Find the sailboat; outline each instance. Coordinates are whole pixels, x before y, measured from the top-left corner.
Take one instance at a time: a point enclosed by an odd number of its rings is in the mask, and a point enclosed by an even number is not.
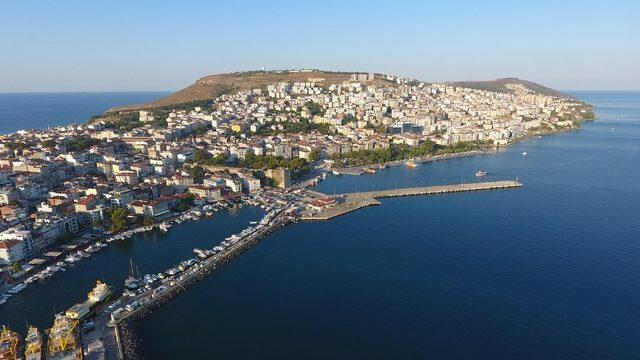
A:
[[[130,273],[127,279],[125,280],[124,285],[127,289],[134,290],[138,288],[140,284],[139,273],[138,275],[136,270],[137,270],[133,264],[131,257],[130,260]]]

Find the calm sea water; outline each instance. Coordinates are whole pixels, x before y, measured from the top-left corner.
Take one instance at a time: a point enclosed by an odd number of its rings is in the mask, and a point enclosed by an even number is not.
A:
[[[0,324],[5,324],[25,335],[27,323],[38,326],[42,330],[51,327],[54,314],[68,308],[75,303],[84,301],[87,293],[95,284],[95,280],[101,280],[116,287],[118,295],[123,289],[123,284],[130,271],[130,259],[137,266],[141,274],[162,272],[183,260],[194,257],[193,247],[211,248],[227,237],[244,229],[250,221],[258,220],[265,214],[260,208],[244,207],[227,210],[196,222],[189,222],[174,226],[166,233],[158,231],[136,235],[128,239],[112,243],[106,248],[75,264],[67,267],[67,271],[58,273],[45,282],[36,284],[15,295],[5,304],[0,306]]]
[[[598,106],[599,121],[586,124],[581,131],[527,140],[500,153],[421,165],[414,170],[396,166],[372,176],[330,178],[318,187],[327,193],[411,185],[474,181],[474,171],[487,169],[487,181],[517,177],[526,184],[524,189],[383,200],[381,206],[368,208],[327,222],[301,223],[278,232],[222,270],[155,313],[143,325],[145,348],[150,359],[207,358],[273,359],[482,358],[579,358],[608,359],[637,358],[640,348],[640,151],[640,93],[586,93],[576,94]]]
[[[580,92],[575,95],[597,106],[598,121],[585,124],[580,131],[527,140],[499,153],[420,165],[414,169],[394,166],[375,175],[329,177],[318,189],[327,193],[390,188],[400,186],[477,181],[473,175],[479,168],[488,171],[487,180],[519,178],[525,185],[523,189],[382,200],[382,206],[372,207],[325,222],[300,223],[277,232],[254,248],[160,309],[141,324],[148,359],[225,358],[301,358],[324,359],[385,358],[520,358],[543,359],[552,358],[635,359],[640,351],[640,92]],[[97,277],[122,287],[131,256],[145,272],[159,271],[191,254],[191,248],[220,240],[262,215],[261,211],[243,207],[238,213],[222,214],[212,219],[173,227],[169,233],[137,238],[111,247],[47,283],[28,289],[0,308],[0,322],[24,330],[25,320],[48,328],[53,312],[80,300]]]
[[[95,93],[0,93],[0,134],[6,134],[22,129],[30,129],[34,128],[41,129],[74,123],[84,123],[92,116],[103,112],[113,107],[125,105],[145,103],[168,95],[168,92],[97,92]]]

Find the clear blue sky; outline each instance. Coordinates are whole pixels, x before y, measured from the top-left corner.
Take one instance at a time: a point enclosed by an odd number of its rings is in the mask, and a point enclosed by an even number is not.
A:
[[[561,89],[640,89],[640,6],[637,1],[519,1],[241,1],[70,1],[2,0],[0,6],[0,91],[67,91],[168,90],[178,89],[207,74],[261,68],[274,69],[307,67],[335,70],[371,71],[411,76],[426,81],[490,79],[515,76]]]

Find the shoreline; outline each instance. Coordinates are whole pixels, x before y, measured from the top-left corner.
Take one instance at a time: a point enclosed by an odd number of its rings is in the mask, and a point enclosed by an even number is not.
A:
[[[337,171],[342,175],[362,175],[364,172],[364,168],[375,166],[399,166],[411,160],[417,163],[422,163],[453,159],[493,153],[508,149],[511,146],[531,138],[537,137],[557,135],[581,130],[583,123],[596,121],[597,119],[582,120],[578,125],[570,128],[563,128],[550,131],[528,134],[517,138],[505,145],[495,145],[491,148],[474,150],[465,152],[437,155],[432,155],[402,160],[392,161],[380,163],[372,163],[335,169]]]

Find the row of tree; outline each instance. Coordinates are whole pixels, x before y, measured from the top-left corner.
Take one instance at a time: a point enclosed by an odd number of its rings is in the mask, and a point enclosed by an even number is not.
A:
[[[377,164],[397,161],[401,161],[413,158],[433,155],[466,152],[476,150],[484,147],[488,144],[481,142],[460,142],[454,145],[441,146],[430,140],[426,140],[418,146],[413,147],[405,144],[391,144],[388,148],[365,150],[360,150],[349,152],[339,155],[334,155],[332,158],[336,167],[353,166],[358,166],[370,164]]]

